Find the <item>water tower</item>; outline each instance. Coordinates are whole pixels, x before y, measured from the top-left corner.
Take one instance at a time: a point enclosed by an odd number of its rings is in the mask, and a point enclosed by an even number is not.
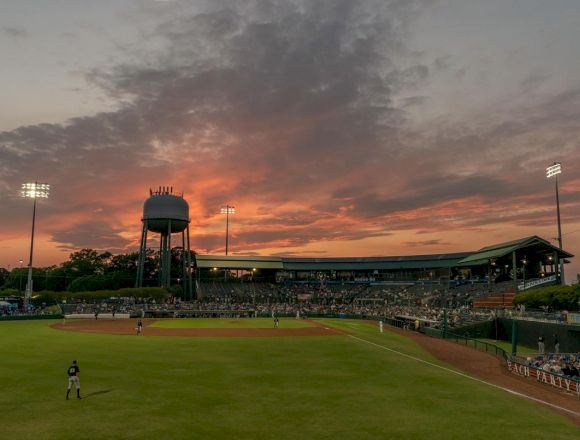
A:
[[[160,187],[155,190],[150,190],[150,197],[145,201],[143,210],[142,229],[136,283],[136,287],[143,287],[144,266],[147,247],[148,231],[160,234],[159,261],[159,283],[161,287],[171,287],[171,242],[172,234],[181,233],[182,262],[181,266],[184,293],[186,299],[193,299],[191,268],[192,266],[190,249],[189,226],[189,206],[182,195],[173,195],[173,187]]]

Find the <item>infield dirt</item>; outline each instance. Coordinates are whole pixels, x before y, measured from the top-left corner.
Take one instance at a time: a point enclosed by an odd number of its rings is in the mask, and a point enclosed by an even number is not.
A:
[[[141,336],[170,336],[193,337],[281,337],[304,336],[331,336],[345,334],[334,328],[325,326],[315,321],[307,321],[311,326],[303,328],[284,328],[282,320],[280,328],[164,328],[151,326],[156,320],[142,320],[144,327]],[[133,319],[124,319],[122,320],[68,320],[64,323],[55,324],[51,327],[61,330],[82,332],[127,335],[136,334],[137,321]]]

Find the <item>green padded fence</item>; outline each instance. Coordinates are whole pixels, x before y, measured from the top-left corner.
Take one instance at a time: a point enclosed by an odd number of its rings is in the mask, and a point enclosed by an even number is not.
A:
[[[62,319],[64,315],[60,314],[54,314],[50,315],[25,315],[3,316],[0,317],[0,321],[9,321],[30,320],[35,320],[58,319]]]

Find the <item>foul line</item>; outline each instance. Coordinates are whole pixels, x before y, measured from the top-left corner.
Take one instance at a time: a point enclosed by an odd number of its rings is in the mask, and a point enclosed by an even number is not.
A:
[[[476,381],[501,390],[517,396],[522,397],[541,404],[572,414],[577,417],[580,417],[580,413],[551,403],[501,386],[483,380],[455,370],[439,365],[433,363],[419,358],[387,347],[361,338],[352,335],[348,335],[349,337],[397,354],[408,358],[451,373]]]

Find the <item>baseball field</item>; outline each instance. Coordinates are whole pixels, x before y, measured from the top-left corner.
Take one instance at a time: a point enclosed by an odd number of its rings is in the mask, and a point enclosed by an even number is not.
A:
[[[387,329],[381,335],[374,324],[362,321],[324,320],[309,322],[282,319],[279,329],[272,329],[272,320],[196,320],[146,321],[142,337],[134,334],[135,321],[67,323],[64,330],[58,321],[22,321],[0,322],[0,438],[13,439],[278,439],[488,439],[492,436],[503,439],[577,439],[580,428],[572,419],[549,407],[457,373],[458,369],[436,358],[411,338]],[[66,371],[73,358],[79,361],[82,400],[65,400],[67,380]],[[256,335],[229,337],[219,331],[255,329]],[[216,328],[216,335],[190,333]]]

